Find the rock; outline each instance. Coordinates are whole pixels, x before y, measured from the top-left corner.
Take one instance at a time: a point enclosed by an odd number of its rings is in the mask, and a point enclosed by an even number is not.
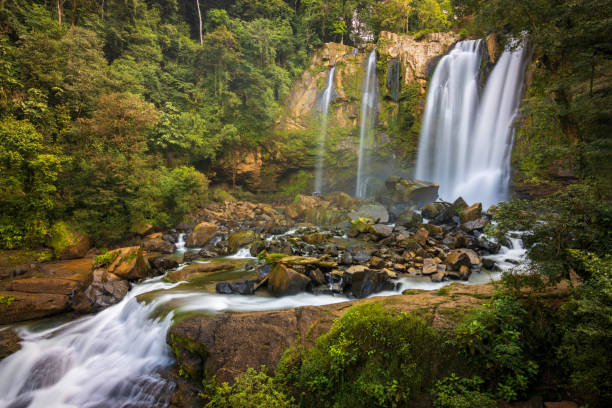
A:
[[[129,290],[129,283],[116,275],[108,272],[102,269],[96,269],[93,273],[93,279],[91,284],[85,292],[85,296],[89,300],[91,311],[97,311],[117,303],[125,297]],[[81,307],[81,312],[85,312],[88,310]]]
[[[444,238],[442,242],[449,247],[453,249],[466,247],[468,245],[468,241],[466,237],[461,233],[455,233],[451,234],[447,234],[445,238]]]
[[[289,268],[283,264],[278,264],[273,267],[268,279],[268,288],[273,295],[280,296],[285,296],[297,294],[305,290],[310,281],[307,277]]]
[[[492,270],[493,269],[495,265],[495,261],[491,259],[487,258],[482,258],[482,265],[485,269],[490,270]]]
[[[211,262],[210,263],[196,264],[190,265],[180,270],[175,271],[171,272],[166,275],[165,279],[172,282],[177,282],[182,281],[189,280],[201,274],[230,270],[238,267],[233,263]]]
[[[257,268],[257,277],[260,279],[262,279],[266,277],[270,274],[271,270],[271,266],[268,264],[264,264],[266,265],[262,265]]]
[[[353,273],[365,271],[367,268],[366,266],[362,265],[353,265],[346,270],[346,273],[352,275]]]
[[[421,207],[436,200],[438,196],[438,190],[439,186],[437,184],[416,180],[410,180],[397,177],[390,177],[385,182],[385,186],[376,196],[377,200],[384,204],[389,208],[401,205],[408,207],[413,206]]]
[[[470,257],[466,254],[460,251],[451,251],[445,259],[445,263],[453,270],[458,271],[462,265],[469,267],[471,266]]]
[[[107,271],[123,279],[130,280],[137,280],[146,278],[148,276],[149,268],[149,263],[144,259],[142,248],[138,247],[125,247],[113,251],[115,259],[107,268]]]
[[[350,252],[341,252],[338,258],[338,263],[344,265],[349,265],[353,264],[353,260],[352,256]]]
[[[423,261],[422,275],[431,275],[438,272],[437,263],[433,258],[425,258]]]
[[[213,236],[219,231],[219,227],[217,225],[207,222],[202,222],[195,226],[193,231],[188,237],[185,244],[186,247],[201,247],[208,243]]]
[[[85,256],[91,247],[91,241],[89,237],[82,233],[77,231],[64,222],[60,221],[54,224],[50,231],[50,238],[48,244],[53,250],[56,257],[62,260],[81,258]]]
[[[431,281],[435,283],[443,282],[446,275],[446,273],[442,271],[441,272],[437,272],[432,275],[431,276]]]
[[[387,262],[383,259],[376,256],[372,256],[370,260],[370,267],[374,268],[375,269],[379,269],[384,268]]]
[[[420,227],[426,229],[429,233],[430,235],[435,236],[443,236],[444,232],[444,229],[440,226],[432,224],[420,224]]]
[[[216,284],[216,292],[224,294],[231,294],[250,295],[254,293],[254,284],[253,280],[236,280],[238,281],[224,282],[220,282]]]
[[[153,269],[157,271],[160,274],[179,266],[179,263],[173,258],[167,256],[161,255],[156,255],[158,256],[149,257],[148,260]]]
[[[373,218],[360,217],[350,220],[350,231],[356,233],[355,237],[360,233],[367,233],[374,232],[373,228],[374,222]]]
[[[309,275],[311,279],[315,285],[323,285],[326,283],[325,278],[321,270],[319,268],[309,271]]]
[[[479,218],[471,221],[466,222],[461,225],[461,229],[467,232],[471,232],[475,230],[477,230],[482,231],[486,226],[490,224],[490,221],[488,217],[484,216],[483,216]]]
[[[385,206],[378,204],[368,204],[360,207],[358,210],[350,212],[348,215],[352,221],[358,218],[367,218],[371,219],[376,223],[385,223],[389,222],[389,214]]]
[[[306,216],[309,210],[319,205],[320,201],[319,197],[313,196],[308,196],[299,194],[294,201],[294,202],[287,206],[285,210],[286,215],[291,218],[296,219],[304,219]]]
[[[377,235],[385,238],[391,236],[393,232],[393,226],[382,224],[376,224],[371,228],[373,228],[373,232]]]
[[[470,273],[470,268],[464,265],[461,265],[459,269],[459,273],[462,280],[468,280]]]
[[[352,295],[358,298],[363,298],[375,293],[385,290],[392,290],[395,288],[395,284],[390,280],[390,276],[383,271],[368,269],[363,270],[352,273],[351,289]]]
[[[396,220],[396,225],[403,226],[409,228],[418,227],[423,221],[423,217],[418,213],[411,208],[410,209],[406,209],[400,213]]]
[[[4,330],[0,330],[0,361],[6,357],[18,351],[22,347],[19,343],[22,339],[11,329],[6,329]]]
[[[314,232],[312,233],[308,233],[303,235],[302,238],[305,242],[311,245],[321,245],[326,239],[324,235],[320,233]]]
[[[202,257],[201,252],[202,251],[197,252],[193,251],[188,251],[183,254],[183,258],[182,263],[186,263],[193,262],[193,261]]]
[[[320,286],[313,287],[312,292],[313,294],[318,296],[321,295],[332,295],[334,294],[334,290],[328,286],[326,285],[318,285]]]
[[[445,208],[445,206],[440,202],[435,202],[426,205],[421,209],[421,213],[424,218],[431,219],[435,219]]]
[[[480,218],[482,214],[482,203],[475,203],[462,211],[458,214],[462,223],[466,223]]]
[[[459,197],[453,202],[451,207],[454,214],[458,216],[461,212],[462,211],[468,207],[468,205],[465,200],[461,197]]]
[[[480,256],[474,250],[465,248],[461,248],[456,251],[458,251],[467,255],[469,259],[472,266],[481,265],[482,262]]]
[[[478,239],[478,246],[482,249],[486,250],[487,251],[491,254],[496,254],[500,251],[501,247],[502,246],[498,243],[481,237],[481,238]]]
[[[358,245],[353,245],[348,247],[347,249],[350,254],[354,263],[365,263],[369,261],[371,257],[371,251],[367,249],[362,245],[356,244]]]
[[[498,51],[497,40],[497,34],[495,33],[491,33],[486,36],[485,41],[488,57],[488,62],[493,65],[496,61]]]
[[[50,316],[67,311],[69,307],[69,296],[60,294],[32,293],[9,291],[0,291],[0,324],[7,324]]]
[[[154,230],[154,226],[151,224],[144,222],[137,224],[132,226],[132,227],[131,231],[136,234],[142,236],[144,236],[150,234]]]
[[[231,233],[228,238],[228,242],[229,250],[233,253],[239,250],[239,249],[248,245],[255,241],[258,235],[253,231],[248,231],[243,231],[239,232]]]
[[[58,294],[72,296],[81,287],[82,283],[77,280],[50,277],[46,278],[34,278],[20,279],[16,279],[9,282],[8,286],[11,291],[34,293]]]
[[[429,232],[428,230],[424,228],[420,228],[414,236],[414,240],[421,246],[425,246],[428,238],[429,238]]]
[[[175,245],[161,238],[161,234],[151,234],[141,241],[141,247],[148,252],[158,252],[166,254],[175,253],[176,249]]]

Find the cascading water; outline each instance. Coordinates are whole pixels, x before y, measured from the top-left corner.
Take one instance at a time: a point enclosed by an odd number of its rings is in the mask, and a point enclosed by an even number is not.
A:
[[[510,157],[513,141],[512,124],[516,115],[522,90],[522,81],[525,65],[525,54],[523,48],[505,51],[491,73],[486,83],[482,98],[479,98],[479,80],[482,40],[458,42],[450,53],[441,59],[435,71],[430,84],[421,133],[415,178],[440,183],[440,195],[443,199],[451,201],[461,196],[469,202],[482,202],[485,207],[497,203],[506,197],[510,171]]]
[[[329,106],[333,96],[334,90],[334,75],[336,67],[333,66],[328,75],[326,88],[321,96],[319,104],[320,118],[319,145],[315,175],[315,184],[314,189],[316,193],[323,193],[323,183],[324,161],[325,145],[327,133],[327,127]]]
[[[376,70],[376,50],[373,50],[368,57],[367,62],[366,74],[364,78],[361,105],[360,141],[359,150],[356,188],[355,197],[365,198],[366,192],[366,173],[369,162],[369,153],[370,145],[369,141],[375,124],[378,104],[378,84]]]

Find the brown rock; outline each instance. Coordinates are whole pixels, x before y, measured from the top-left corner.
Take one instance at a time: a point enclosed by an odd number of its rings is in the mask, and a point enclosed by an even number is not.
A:
[[[145,251],[150,252],[157,252],[161,253],[170,254],[176,251],[175,245],[170,242],[166,241],[161,238],[161,233],[153,234],[148,236],[141,242],[141,246]]]
[[[423,260],[423,265],[422,274],[425,275],[430,275],[436,273],[437,273],[437,264],[433,258],[427,258]]]
[[[421,228],[422,228],[426,229],[429,233],[431,235],[438,236],[442,236],[444,233],[444,229],[440,226],[432,224],[421,224]]]
[[[217,225],[207,222],[202,222],[197,225],[192,232],[188,237],[185,244],[188,247],[202,247],[218,232],[219,228]]]
[[[453,270],[458,271],[461,266],[463,265],[470,268],[471,264],[470,259],[468,255],[460,251],[452,251],[446,256],[445,263]]]
[[[165,278],[167,280],[174,282],[189,280],[201,274],[216,272],[233,269],[237,267],[237,264],[231,263],[212,262],[210,263],[196,264],[190,265],[180,270],[174,271],[167,274]]]
[[[107,271],[123,279],[132,280],[137,280],[147,278],[149,270],[149,265],[143,255],[142,247],[126,247],[115,250],[118,254],[113,262],[107,269]]]
[[[482,262],[480,256],[474,250],[466,248],[460,248],[456,251],[466,254],[469,258],[471,265],[481,265]]]
[[[475,203],[459,213],[460,219],[462,223],[466,223],[470,221],[476,220],[480,218],[482,214],[482,203]]]
[[[283,264],[276,264],[273,268],[268,278],[268,288],[273,295],[280,296],[285,296],[299,293],[305,290],[310,280],[305,276],[289,268]]]
[[[0,330],[0,361],[6,357],[18,351],[21,347],[19,343],[22,339],[11,329],[6,329],[4,330]]]
[[[426,228],[420,228],[414,236],[415,241],[421,246],[425,246],[428,238],[429,236],[429,232]]]
[[[117,303],[123,299],[127,294],[129,290],[129,283],[115,275],[102,269],[96,269],[93,273],[93,279],[91,284],[85,292],[85,296],[89,302],[90,311],[96,311],[107,307]],[[79,312],[86,312],[86,306],[82,304],[78,304]]]
[[[6,324],[35,319],[49,316],[69,310],[69,297],[65,295],[54,294],[32,293],[9,291],[0,291],[0,298],[6,300],[0,303],[0,324]]]
[[[82,286],[80,281],[61,278],[29,278],[27,279],[17,279],[10,282],[9,285],[10,290],[19,292],[36,293],[41,293],[65,295],[72,295]]]

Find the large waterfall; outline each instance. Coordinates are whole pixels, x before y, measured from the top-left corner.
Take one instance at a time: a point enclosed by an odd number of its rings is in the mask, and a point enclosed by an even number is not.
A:
[[[510,174],[510,159],[514,136],[512,125],[518,109],[522,88],[525,63],[525,53],[523,47],[504,51],[490,75],[480,97],[479,77],[482,54],[482,40],[458,42],[450,53],[441,59],[430,82],[420,139],[415,178],[440,183],[440,198],[451,201],[461,196],[469,202],[482,202],[485,207],[506,199]]]
[[[367,183],[366,173],[369,163],[369,154],[371,134],[374,128],[376,118],[378,103],[378,85],[376,73],[376,50],[372,50],[367,60],[367,64],[366,73],[363,84],[363,90],[361,104],[360,142],[359,149],[356,189],[355,195],[361,198],[365,198]]]
[[[328,75],[326,88],[321,96],[319,104],[320,117],[319,146],[316,166],[315,179],[315,186],[314,191],[320,193],[324,192],[323,191],[324,156],[327,131],[327,127],[329,106],[334,92],[334,75],[336,67],[333,66]]]

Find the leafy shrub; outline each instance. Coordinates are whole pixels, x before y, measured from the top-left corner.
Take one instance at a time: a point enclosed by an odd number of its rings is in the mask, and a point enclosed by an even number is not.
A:
[[[591,406],[612,406],[612,352],[610,346],[612,342],[612,322],[610,318],[612,310],[612,256],[601,258],[585,252],[573,251],[572,256],[579,260],[583,263],[583,267],[591,274],[591,278],[575,290],[575,294],[569,302],[562,307],[561,314],[562,329],[564,334],[558,352],[558,356],[566,365],[572,390],[579,395]]]
[[[507,401],[511,401],[523,396],[538,371],[538,364],[534,361],[529,359],[525,352],[526,346],[522,336],[523,320],[527,313],[521,304],[514,298],[500,291],[494,296],[493,301],[470,316],[456,328],[456,342],[460,352],[467,358],[474,373],[479,373],[486,381],[486,388],[497,397]]]
[[[292,398],[284,394],[275,384],[273,378],[267,375],[266,369],[263,365],[260,371],[250,368],[244,373],[237,377],[234,384],[230,385],[226,382],[219,384],[214,382],[205,385],[206,390],[203,396],[209,400],[205,408],[288,408],[297,407],[294,403]]]
[[[436,383],[432,389],[432,394],[435,398],[433,404],[434,408],[492,408],[496,406],[495,400],[490,397],[487,393],[482,392],[481,388],[484,382],[480,377],[464,378],[457,377],[454,373],[449,376],[444,378]]]
[[[291,348],[284,354],[276,374],[282,382],[296,396],[300,396],[302,405],[313,407],[329,406],[340,407],[387,407],[403,405],[425,390],[433,383],[434,369],[432,362],[437,353],[438,335],[423,319],[412,314],[391,312],[377,302],[352,307],[340,320],[336,321],[330,331],[319,338],[314,348],[308,350],[298,347]]]

